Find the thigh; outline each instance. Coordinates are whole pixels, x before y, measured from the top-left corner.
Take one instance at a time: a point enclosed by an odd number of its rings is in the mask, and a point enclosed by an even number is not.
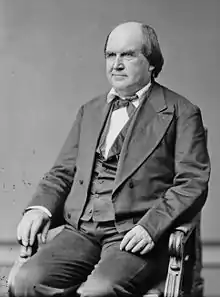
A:
[[[98,261],[100,257],[100,247],[97,243],[80,232],[70,227],[65,227],[53,240],[42,246],[36,254],[28,261],[24,264],[23,269],[25,269],[27,275],[38,278],[35,282],[57,288],[66,288],[76,286],[80,284],[84,281],[94,268],[94,266]],[[36,271],[38,272],[37,275],[36,277]]]
[[[168,258],[167,253],[153,251],[144,256],[140,256],[139,254],[134,254],[130,252],[122,251],[119,249],[120,241],[119,241],[103,247],[101,258],[92,273],[88,276],[87,281],[83,284],[82,289],[85,296],[113,296],[128,295],[130,296],[134,294],[137,295],[138,293],[142,294],[151,288],[158,282],[165,277],[167,268]]]

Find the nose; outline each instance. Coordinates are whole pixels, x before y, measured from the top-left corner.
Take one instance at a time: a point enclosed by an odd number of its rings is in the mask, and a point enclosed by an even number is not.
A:
[[[114,69],[123,69],[124,67],[123,61],[121,56],[119,55],[118,54],[115,58],[115,60],[113,66]]]

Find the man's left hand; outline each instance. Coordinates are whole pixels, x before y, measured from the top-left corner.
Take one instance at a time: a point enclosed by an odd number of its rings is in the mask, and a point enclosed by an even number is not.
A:
[[[148,253],[154,247],[154,243],[147,231],[146,229],[139,225],[137,225],[125,234],[125,235],[121,242],[120,247],[121,250],[129,251],[133,253],[141,252],[139,253],[142,255]]]

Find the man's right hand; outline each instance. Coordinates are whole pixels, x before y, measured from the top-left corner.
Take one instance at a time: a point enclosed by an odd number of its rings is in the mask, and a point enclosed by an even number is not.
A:
[[[51,220],[49,216],[44,211],[37,209],[29,209],[23,216],[23,217],[20,222],[17,229],[17,238],[20,243],[25,246],[31,246],[34,244],[36,237],[38,233],[41,233],[41,238],[42,242],[46,241],[47,234],[51,223]]]

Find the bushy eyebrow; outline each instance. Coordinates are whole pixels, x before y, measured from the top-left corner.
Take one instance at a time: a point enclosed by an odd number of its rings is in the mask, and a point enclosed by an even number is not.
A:
[[[134,50],[126,50],[128,51],[119,52],[122,57],[125,56],[129,55],[130,56],[134,56],[136,55],[136,51]],[[106,57],[109,57],[116,56],[118,52],[110,51],[106,51],[105,54]]]
[[[116,54],[116,52],[110,51],[106,51],[105,54],[106,57],[115,56]]]
[[[135,50],[127,50],[129,51],[125,51],[121,53],[121,56],[125,56],[128,55],[133,56],[137,53],[136,52]]]

